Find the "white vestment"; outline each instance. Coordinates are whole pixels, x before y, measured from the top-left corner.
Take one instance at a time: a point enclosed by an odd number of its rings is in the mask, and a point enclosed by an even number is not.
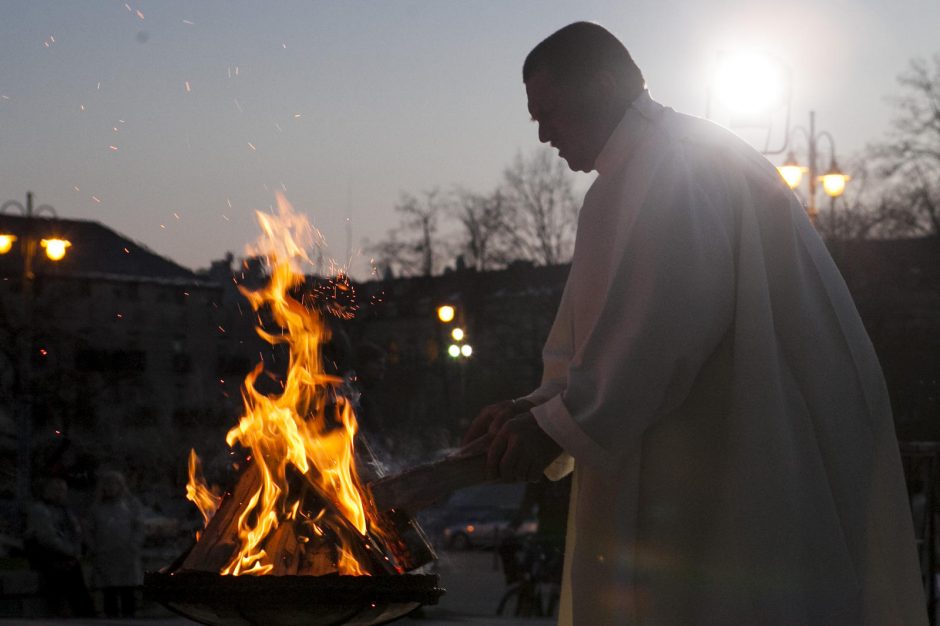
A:
[[[529,396],[537,422],[566,451],[545,473],[557,479],[576,464],[560,622],[586,626],[613,624],[895,625],[927,623],[909,508],[886,388],[878,361],[843,280],[799,202],[768,161],[726,130],[656,104],[645,91],[630,107],[597,159],[598,177],[584,199],[569,277],[544,352],[543,385]]]

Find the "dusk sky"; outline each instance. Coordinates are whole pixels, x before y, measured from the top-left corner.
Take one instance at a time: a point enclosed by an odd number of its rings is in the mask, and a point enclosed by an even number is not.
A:
[[[654,98],[685,113],[705,115],[710,72],[720,51],[749,47],[770,52],[792,70],[792,124],[806,124],[809,109],[815,110],[818,128],[830,131],[844,160],[887,133],[893,110],[888,98],[897,91],[896,78],[914,57],[929,57],[939,51],[940,3],[936,0],[795,0],[771,3],[760,0],[428,1],[300,1],[238,2],[209,0],[89,1],[3,0],[0,9],[0,200],[24,200],[27,189],[65,218],[94,219],[193,270],[231,251],[238,257],[258,235],[253,210],[269,208],[278,189],[321,230],[329,244],[328,255],[344,261],[349,220],[356,278],[368,277],[368,255],[355,255],[367,240],[378,241],[397,220],[393,208],[401,193],[458,185],[477,191],[491,191],[514,156],[537,147],[536,127],[528,120],[520,67],[529,48],[558,28],[578,19],[597,21],[621,37],[642,69]]]

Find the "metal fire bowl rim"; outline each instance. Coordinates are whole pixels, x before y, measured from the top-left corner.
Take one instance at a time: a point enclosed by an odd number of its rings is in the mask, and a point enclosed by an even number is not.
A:
[[[317,576],[291,575],[239,576],[223,575],[211,572],[189,571],[171,573],[146,572],[144,585],[150,598],[158,601],[178,603],[195,602],[207,604],[231,603],[233,598],[274,599],[283,604],[363,604],[415,603],[435,605],[446,590],[438,586],[439,576],[435,574],[418,574],[355,576],[332,574]]]

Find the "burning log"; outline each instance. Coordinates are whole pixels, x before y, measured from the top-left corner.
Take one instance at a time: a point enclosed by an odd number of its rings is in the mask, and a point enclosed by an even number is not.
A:
[[[239,514],[243,511],[252,495],[259,489],[260,477],[252,464],[242,473],[234,489],[222,501],[217,511],[210,519],[199,539],[190,551],[181,565],[181,569],[215,572],[220,571],[230,559],[237,543],[237,530],[236,521]]]

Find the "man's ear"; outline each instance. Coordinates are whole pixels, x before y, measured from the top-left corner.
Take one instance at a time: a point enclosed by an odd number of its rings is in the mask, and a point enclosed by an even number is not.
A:
[[[590,84],[590,96],[597,102],[608,102],[615,97],[617,90],[617,83],[613,74],[606,70],[598,70],[592,77]]]

